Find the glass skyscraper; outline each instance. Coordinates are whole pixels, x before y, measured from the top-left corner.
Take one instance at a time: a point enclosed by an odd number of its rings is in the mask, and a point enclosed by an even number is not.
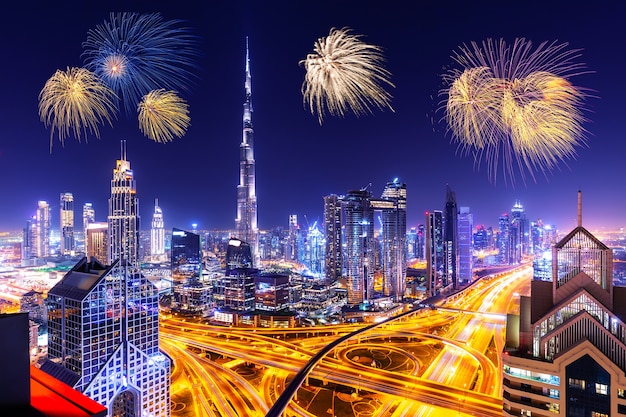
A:
[[[342,242],[342,197],[335,195],[329,195],[324,197],[324,213],[325,247],[325,277],[328,283],[333,283],[342,276],[343,265]]]
[[[170,359],[160,352],[158,336],[158,291],[138,270],[129,268],[116,260],[112,266],[106,266],[93,259],[90,263],[84,257],[48,292],[48,359],[40,368],[107,407],[110,417],[155,416],[166,417],[170,415],[169,385],[170,381]]]
[[[457,220],[458,216],[456,198],[454,191],[447,185],[446,188],[446,198],[444,218],[444,255],[445,259],[444,272],[444,281],[449,285],[456,289],[457,285],[458,248],[457,243],[458,233],[457,229],[458,225]]]
[[[373,296],[374,256],[375,243],[374,238],[374,221],[373,210],[370,203],[371,195],[369,191],[362,189],[348,192],[343,201],[343,207],[345,226],[345,246],[347,285],[347,302],[351,305],[357,305],[364,302],[370,301]]]
[[[34,243],[36,257],[41,258],[46,257],[50,255],[50,209],[49,204],[45,201],[38,201],[38,205],[35,217],[35,239]]]
[[[448,286],[448,282],[444,281],[444,266],[445,268],[444,255],[443,224],[443,212],[436,210],[435,211],[426,213],[426,229],[425,248],[427,265],[426,282],[427,291],[430,297],[436,295]]]
[[[382,225],[382,232],[379,238],[381,243],[382,271],[382,291],[384,296],[390,296],[396,301],[402,301],[404,295],[406,283],[406,184],[401,183],[396,179],[386,184],[380,200],[372,200],[372,208],[381,211]]]
[[[457,235],[458,259],[459,260],[457,274],[459,284],[467,284],[471,282],[473,277],[473,215],[468,207],[461,206],[459,209]]]

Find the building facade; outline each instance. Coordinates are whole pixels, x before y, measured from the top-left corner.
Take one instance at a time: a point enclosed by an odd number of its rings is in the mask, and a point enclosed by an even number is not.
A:
[[[35,255],[39,258],[43,258],[50,255],[50,205],[45,201],[38,201],[38,205],[35,217],[35,232],[34,236],[35,244]]]
[[[503,415],[508,416],[516,415],[546,417],[558,414],[568,416],[613,417],[626,414],[626,307],[623,301],[626,297],[626,287],[614,287],[612,251],[582,226],[581,197],[579,192],[578,226],[552,248],[552,275],[549,281],[542,274],[531,282],[531,297],[520,297],[520,317],[509,317],[507,328],[507,345],[503,357]]]
[[[342,232],[342,197],[333,194],[324,197],[324,220],[325,242],[325,278],[328,283],[334,283],[342,276],[343,272]]]
[[[447,185],[446,188],[446,197],[444,217],[444,263],[444,281],[448,282],[455,290],[457,287],[458,250],[457,242],[458,236],[458,211],[455,192]]]

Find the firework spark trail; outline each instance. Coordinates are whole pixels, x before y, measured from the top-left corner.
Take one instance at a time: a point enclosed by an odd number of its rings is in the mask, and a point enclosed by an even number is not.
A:
[[[391,95],[382,87],[385,85],[394,87],[390,80],[391,74],[382,65],[384,60],[381,48],[377,46],[367,44],[361,41],[361,35],[351,34],[349,28],[337,29],[333,28],[327,37],[318,39],[314,45],[314,53],[308,54],[305,60],[299,61],[306,71],[305,79],[302,85],[303,100],[313,115],[317,112],[319,124],[322,124],[324,115],[327,111],[331,115],[343,117],[349,109],[357,116],[372,112],[372,108],[376,107],[382,110],[386,108],[393,110],[391,106]]]
[[[192,36],[187,28],[179,27],[180,20],[164,21],[159,13],[146,14],[130,13],[111,13],[109,20],[88,31],[87,39],[83,44],[83,56],[86,67],[96,73],[119,97],[128,116],[135,111],[141,98],[150,91],[162,88],[172,90],[183,91],[189,88],[195,66],[195,59],[198,54],[198,43],[196,38]]]
[[[139,127],[143,134],[150,139],[160,143],[171,142],[174,136],[180,137],[184,136],[190,123],[190,120],[187,103],[174,92],[161,89],[150,92],[144,96],[138,107],[138,113]]]
[[[574,86],[568,78],[585,73],[583,64],[574,62],[580,55],[578,50],[569,50],[565,44],[543,42],[535,49],[531,43],[522,38],[509,45],[502,40],[497,42],[490,39],[480,44],[473,42],[468,46],[464,44],[452,58],[462,67],[450,70],[442,76],[446,87],[442,92],[447,97],[442,107],[446,113],[445,118],[453,138],[463,153],[474,155],[476,165],[486,162],[489,177],[495,182],[500,165],[503,171],[505,180],[515,184],[515,164],[523,181],[527,171],[533,179],[536,172],[546,173],[554,168],[562,161],[576,157],[576,147],[586,144],[582,104],[586,95],[583,89]]]
[[[89,131],[99,139],[99,132],[98,125],[105,122],[111,125],[112,118],[116,115],[115,93],[108,87],[93,73],[83,68],[68,68],[66,72],[58,70],[46,82],[39,95],[39,116],[44,125],[51,128],[50,143],[50,151],[52,152],[53,137],[56,132],[61,143],[72,134],[80,141],[81,135],[85,134],[86,140]]]

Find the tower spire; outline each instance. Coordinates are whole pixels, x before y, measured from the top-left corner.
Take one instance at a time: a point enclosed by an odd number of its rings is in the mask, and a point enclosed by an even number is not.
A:
[[[582,193],[580,189],[578,192],[577,217],[577,225],[578,227],[582,227]]]

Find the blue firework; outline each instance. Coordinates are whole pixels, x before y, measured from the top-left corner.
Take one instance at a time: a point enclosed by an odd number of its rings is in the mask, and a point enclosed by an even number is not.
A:
[[[110,19],[88,31],[87,39],[83,44],[83,56],[86,67],[97,75],[115,92],[128,115],[136,114],[138,105],[142,97],[150,91],[161,88],[183,92],[188,90],[194,77],[195,61],[199,53],[198,40],[188,28],[181,26],[182,21],[176,20],[164,21],[160,13],[142,14],[125,12],[123,13],[110,13]]]

